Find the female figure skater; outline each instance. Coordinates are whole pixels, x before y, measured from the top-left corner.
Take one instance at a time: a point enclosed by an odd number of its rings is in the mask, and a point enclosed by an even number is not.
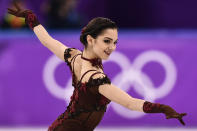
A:
[[[132,97],[122,90],[113,85],[107,75],[103,72],[102,59],[106,60],[113,51],[115,50],[118,36],[116,24],[107,18],[103,18],[99,17],[92,20],[83,28],[81,33],[80,40],[85,47],[83,51],[68,47],[64,45],[50,36],[45,29],[39,22],[35,14],[30,10],[22,10],[15,4],[16,9],[8,9],[8,13],[12,14],[18,17],[23,17],[27,23],[34,32],[42,44],[54,53],[58,57],[62,60],[66,62],[70,69],[72,73],[72,77],[73,79],[72,84],[74,88],[73,94],[65,112],[60,115],[52,124],[48,129],[48,131],[93,131],[98,124],[101,120],[106,110],[107,105],[112,101],[118,103],[127,108],[131,110],[139,111],[147,113],[164,113],[167,119],[172,118],[177,118],[184,126],[185,124],[181,118],[187,114],[185,113],[178,113],[173,109],[167,105],[156,103],[152,103],[141,99],[137,99]]]

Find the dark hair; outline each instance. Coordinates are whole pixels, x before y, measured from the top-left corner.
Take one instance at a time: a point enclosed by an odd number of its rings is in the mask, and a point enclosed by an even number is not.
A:
[[[94,39],[98,38],[96,37],[101,34],[103,30],[111,28],[112,29],[118,29],[118,28],[115,22],[114,22],[107,18],[99,17],[97,17],[93,19],[82,29],[81,33],[80,38],[81,43],[85,46],[86,49],[87,45],[87,35],[91,35]]]

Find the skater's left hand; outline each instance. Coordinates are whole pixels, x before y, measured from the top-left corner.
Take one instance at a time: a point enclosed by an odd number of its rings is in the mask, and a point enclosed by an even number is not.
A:
[[[167,105],[162,105],[161,107],[163,111],[163,112],[166,116],[166,120],[167,119],[175,118],[179,120],[182,125],[186,125],[185,124],[182,118],[182,117],[187,115],[187,113],[177,113],[174,109]]]
[[[182,117],[187,115],[187,113],[183,113],[179,114],[180,113],[169,116],[166,116],[166,119],[175,118],[179,120],[182,125],[185,125],[185,123],[182,118]]]

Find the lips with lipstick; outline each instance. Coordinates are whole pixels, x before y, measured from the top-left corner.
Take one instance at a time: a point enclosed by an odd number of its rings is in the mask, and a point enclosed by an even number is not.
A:
[[[112,53],[110,52],[105,51],[104,50],[105,54],[110,55]]]

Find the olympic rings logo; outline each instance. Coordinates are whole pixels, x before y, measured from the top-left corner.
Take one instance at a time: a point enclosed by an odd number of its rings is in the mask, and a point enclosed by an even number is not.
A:
[[[126,92],[130,89],[131,85],[134,89],[139,95],[144,97],[144,99],[153,102],[157,99],[163,98],[164,97],[170,93],[170,92],[173,88],[176,81],[177,76],[177,72],[176,67],[173,61],[168,55],[163,52],[155,50],[149,50],[140,54],[134,59],[132,63],[130,63],[130,60],[123,54],[117,51],[113,53],[107,61],[103,61],[103,63],[109,62],[113,62],[120,66],[121,70],[122,71],[118,74],[112,79],[111,78],[112,83]],[[66,88],[63,88],[56,83],[54,76],[57,66],[63,62],[54,55],[48,59],[48,60],[45,65],[43,72],[43,79],[47,89],[54,97],[68,101],[67,102],[67,104],[70,100],[70,96],[71,96],[74,89],[72,86],[72,78],[69,78],[69,80],[65,87]],[[149,76],[143,72],[142,73],[142,68],[148,63],[152,61],[158,63],[164,68],[165,72],[165,78],[161,85],[157,87],[155,87]],[[141,112],[132,111],[114,102],[111,102],[108,106],[108,111],[111,106],[113,108],[115,112],[123,117],[131,119],[133,119],[141,117],[145,114]]]

